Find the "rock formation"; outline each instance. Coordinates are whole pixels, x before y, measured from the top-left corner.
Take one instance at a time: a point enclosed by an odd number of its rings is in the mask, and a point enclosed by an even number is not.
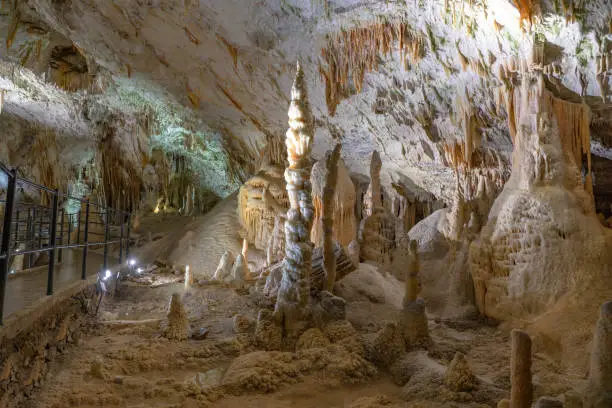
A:
[[[213,276],[213,280],[225,280],[231,275],[233,263],[234,258],[232,253],[229,251],[225,251],[220,260],[218,267]]]
[[[167,325],[164,331],[164,337],[173,340],[184,340],[190,337],[190,327],[186,312],[180,299],[180,295],[178,293],[174,293],[171,297],[168,314],[167,315]]]
[[[358,266],[360,262],[360,246],[358,240],[354,240],[349,243],[347,250],[348,256],[351,261],[353,265]]]
[[[371,160],[370,171],[371,180],[369,189],[364,200],[364,218],[360,226],[361,236],[361,256],[366,260],[374,261],[380,264],[387,264],[391,262],[391,253],[395,244],[395,223],[391,216],[384,209],[381,197],[380,176],[380,171],[382,166],[382,162],[377,151],[373,151]]]
[[[243,230],[244,238],[255,245],[259,249],[266,249],[272,234],[277,216],[286,212],[289,205],[282,168],[269,164],[263,164],[260,170],[240,188],[238,195],[238,208],[239,220]]]
[[[280,214],[275,217],[273,230],[268,242],[268,245],[266,249],[266,261],[268,266],[270,266],[274,263],[278,261],[283,259],[285,247],[284,224],[286,219],[285,215]]]
[[[530,408],[533,400],[533,392],[531,368],[532,357],[531,354],[531,339],[527,333],[519,330],[513,330],[511,335],[512,339],[511,366],[511,385],[510,408]]]
[[[540,398],[539,398],[534,406],[534,408],[563,408],[563,404],[560,400],[552,398],[546,397],[542,397]]]
[[[289,166],[285,170],[286,186],[290,204],[285,225],[285,254],[282,277],[276,303],[275,316],[284,331],[284,335],[291,341],[295,340],[308,325],[309,315],[310,277],[313,245],[310,241],[310,232],[314,213],[310,193],[311,150],[314,132],[313,122],[304,81],[304,74],[299,63],[291,94],[291,103],[289,109],[289,128],[286,134],[287,153]]]
[[[245,259],[242,254],[238,254],[232,268],[231,275],[231,283],[235,285],[242,286],[246,280],[250,278],[250,272],[247,264]]]
[[[601,308],[599,319],[596,326],[592,346],[589,373],[587,387],[584,398],[584,408],[602,408],[612,406],[612,302],[606,302]]]
[[[335,194],[335,189],[337,178],[337,173],[338,161],[340,157],[340,149],[341,145],[337,144],[333,151],[327,153],[325,158],[326,174],[322,196],[321,217],[321,228],[323,232],[323,265],[326,277],[326,290],[331,292],[336,279],[336,261],[334,243],[333,237],[334,233],[334,221],[332,204],[332,200]],[[352,209],[352,204],[347,208]]]
[[[188,264],[185,266],[184,281],[184,286],[186,290],[193,286],[194,280],[193,272]]]
[[[447,369],[444,381],[446,386],[453,391],[458,392],[470,392],[476,385],[476,379],[469,367],[464,355],[458,352],[457,352]]]
[[[248,267],[248,243],[247,239],[243,239],[242,250],[241,248],[241,253],[243,257],[245,263]]]
[[[516,129],[511,176],[493,205],[487,221],[479,237],[470,246],[471,270],[475,285],[477,306],[482,314],[500,319],[539,314],[565,294],[579,282],[585,282],[599,274],[607,238],[593,211],[592,197],[584,186],[577,163],[583,152],[583,140],[588,137],[586,106],[557,99],[545,87],[544,79],[539,71],[526,72],[522,74],[522,86],[514,91]]]
[[[409,258],[406,266],[405,289],[405,293],[403,303],[403,309],[400,315],[400,321],[399,325],[403,336],[406,348],[423,347],[427,346],[429,340],[428,323],[425,313],[425,304],[423,298],[418,298],[419,291],[419,260],[416,241],[412,240],[409,243]]]
[[[337,163],[333,165],[327,162],[327,157],[317,162],[313,167],[311,176],[312,192],[312,199],[315,211],[313,225],[310,238],[316,247],[322,246],[324,241],[323,212],[327,211],[333,232],[333,238],[345,247],[357,236],[357,221],[355,215],[356,194],[354,186],[342,159],[338,156]],[[328,179],[331,183],[327,210],[324,210],[326,185]],[[334,177],[334,181],[331,181],[330,175]]]

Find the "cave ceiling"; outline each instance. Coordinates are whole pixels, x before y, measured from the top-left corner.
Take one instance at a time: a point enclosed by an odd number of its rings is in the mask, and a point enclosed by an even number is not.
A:
[[[508,169],[512,147],[505,108],[499,101],[503,80],[498,73],[505,67],[520,63],[536,40],[543,43],[549,86],[558,96],[591,105],[593,153],[609,160],[612,136],[612,0],[520,2],[521,8],[506,0],[401,0],[397,1],[325,0],[202,0],[80,0],[26,0],[4,3],[0,25],[7,38],[0,63],[0,87],[3,91],[5,115],[55,130],[67,140],[101,140],[109,126],[115,126],[114,134],[130,150],[139,128],[145,127],[152,140],[172,152],[172,145],[200,143],[209,153],[197,157],[210,163],[201,167],[203,180],[212,179],[209,188],[224,196],[256,169],[269,140],[282,141],[287,127],[288,98],[297,59],[301,61],[306,74],[316,128],[314,155],[318,159],[337,142],[342,142],[342,156],[351,171],[367,175],[371,151],[379,150],[383,163],[383,181],[414,185],[443,199],[449,198],[454,176],[444,148],[464,139],[466,131],[465,113],[474,118],[480,153],[503,172]],[[340,60],[349,47],[361,56],[357,64],[364,72],[349,69],[340,87],[334,79],[330,61]]]

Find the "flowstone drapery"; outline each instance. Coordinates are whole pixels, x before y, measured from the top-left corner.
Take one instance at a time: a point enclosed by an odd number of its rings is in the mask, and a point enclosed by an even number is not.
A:
[[[313,245],[310,241],[310,232],[314,213],[311,198],[310,173],[312,166],[310,158],[314,133],[313,124],[302,68],[298,62],[296,75],[291,94],[291,101],[288,114],[289,118],[289,128],[286,134],[286,143],[289,166],[285,169],[285,178],[290,204],[285,225],[285,254],[282,277],[275,310],[275,318],[283,328],[285,337],[291,343],[309,325],[309,312],[310,279]]]
[[[602,272],[606,241],[605,234],[593,210],[592,198],[581,177],[572,143],[568,142],[568,128],[581,130],[575,138],[582,141],[585,115],[558,116],[561,111],[581,111],[587,107],[555,98],[546,87],[545,79],[539,70],[521,72],[522,84],[514,93],[517,132],[514,138],[514,149],[511,175],[492,207],[487,222],[480,235],[470,246],[470,264],[475,286],[477,307],[482,314],[499,319],[540,314],[579,284],[584,284]]]

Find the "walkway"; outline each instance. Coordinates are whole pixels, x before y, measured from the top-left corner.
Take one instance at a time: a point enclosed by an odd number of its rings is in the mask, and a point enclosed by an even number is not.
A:
[[[46,297],[48,269],[46,265],[31,272],[20,272],[14,276],[10,276],[7,283],[7,289],[5,303],[5,319],[13,313],[31,305],[41,298]],[[82,263],[82,250],[63,250],[63,263],[55,266],[54,287],[54,291],[56,292],[81,279]],[[103,256],[89,249],[87,257],[87,277],[94,275],[101,270],[103,263]],[[109,266],[114,268],[116,260],[112,260],[109,255]]]

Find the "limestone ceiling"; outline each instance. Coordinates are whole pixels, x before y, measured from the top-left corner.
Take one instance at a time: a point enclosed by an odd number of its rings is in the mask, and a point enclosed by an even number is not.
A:
[[[379,149],[383,162],[383,181],[410,179],[421,187],[441,197],[447,197],[452,175],[444,158],[443,143],[463,139],[459,105],[470,105],[479,119],[482,149],[494,151],[498,160],[507,162],[512,148],[503,108],[495,107],[495,93],[502,84],[495,74],[504,62],[528,49],[531,36],[520,34],[518,10],[506,0],[441,1],[409,0],[388,1],[330,0],[112,0],[84,0],[78,1],[18,0],[21,18],[51,32],[50,44],[73,44],[86,61],[91,75],[119,86],[154,90],[162,103],[179,102],[197,125],[217,131],[228,140],[241,140],[235,147],[248,157],[256,157],[268,137],[284,138],[289,93],[296,59],[300,58],[305,69],[317,127],[314,152],[318,158],[337,141],[343,142],[343,158],[352,171],[367,173],[367,162],[372,149]],[[598,136],[604,150],[610,140],[612,117],[612,2],[605,0],[585,1],[573,12],[562,9],[563,0],[541,2],[544,18],[536,30],[547,39],[550,60],[554,60],[558,70],[550,77],[575,97],[583,94],[594,107]],[[325,85],[319,71],[322,65],[321,50],[329,45],[327,39],[349,29],[381,22],[404,22],[423,39],[424,57],[404,68],[397,43],[391,45],[392,53],[377,56],[378,67],[364,76],[362,89],[341,101],[334,116],[329,115]],[[71,135],[87,133],[88,119],[82,102],[97,99],[83,92],[45,91],[41,94],[59,107],[55,116],[38,108],[40,91],[29,101],[11,88],[9,70],[16,65],[18,45],[32,37],[22,23],[10,54],[3,56],[0,87],[8,90],[5,107],[18,116],[34,115],[42,124],[68,128]],[[52,57],[49,49],[35,61],[28,62],[25,67],[41,74],[50,72],[43,61]],[[10,31],[10,13],[6,12],[1,23]],[[108,103],[121,112],[121,103],[112,101]],[[603,72],[600,56],[609,61]],[[464,70],[462,57],[471,62]]]

